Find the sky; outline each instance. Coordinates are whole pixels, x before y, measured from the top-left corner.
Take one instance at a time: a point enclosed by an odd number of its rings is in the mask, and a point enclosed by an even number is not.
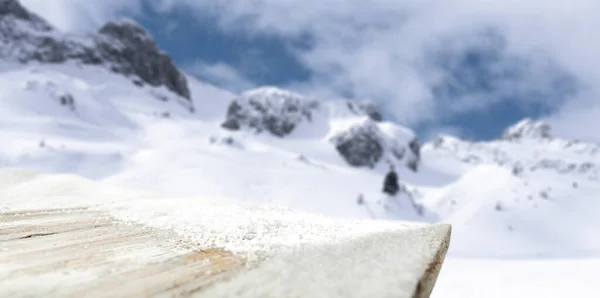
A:
[[[600,90],[597,82],[600,78],[600,20],[600,2],[595,0],[552,1],[540,0],[328,0],[21,0],[24,5],[48,20],[59,29],[77,33],[93,32],[106,21],[124,17],[133,18],[146,28],[182,69],[206,81],[236,92],[263,85],[279,86],[321,99],[349,98],[374,101],[381,106],[387,118],[412,128],[425,140],[441,133],[448,133],[471,139],[484,140],[496,138],[505,127],[525,117],[539,118],[551,123],[556,134],[586,140],[600,141],[600,132],[588,128],[600,125]]]

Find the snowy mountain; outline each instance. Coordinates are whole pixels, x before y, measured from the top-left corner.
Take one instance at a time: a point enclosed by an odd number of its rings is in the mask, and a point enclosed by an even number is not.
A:
[[[184,98],[189,99],[190,93],[185,77],[173,64],[169,56],[164,53],[160,52],[155,42],[143,28],[131,21],[111,22],[105,25],[95,34],[88,36],[70,36],[56,30],[44,20],[27,10],[16,0],[3,0],[0,4],[0,39],[3,43],[0,47],[0,59],[11,61],[17,61],[23,63],[37,62],[48,63],[64,63],[68,61],[74,61],[86,65],[102,65],[114,72],[132,77],[132,82],[139,85],[148,84],[152,86],[163,86]]]
[[[474,246],[487,255],[508,255],[517,256],[534,255],[549,256],[576,254],[598,250],[600,243],[592,237],[600,226],[596,211],[600,206],[596,199],[600,190],[599,179],[600,145],[591,144],[552,137],[551,127],[542,122],[526,119],[506,129],[499,139],[491,142],[470,142],[447,136],[443,136],[423,147],[423,159],[429,164],[435,164],[438,169],[459,177],[455,182],[430,192],[428,207],[435,210],[440,217],[457,225],[462,225],[471,235],[458,233],[457,237],[463,237],[453,249],[472,254]],[[481,237],[484,231],[493,237]]]
[[[360,194],[372,193],[374,216],[417,217],[413,209],[396,214],[384,211],[385,199],[379,194],[382,173],[392,164],[408,175],[418,175],[420,160],[419,145],[413,131],[382,120],[375,106],[366,102],[338,101],[325,102],[271,87],[251,90],[237,96],[198,81],[176,69],[185,78],[189,99],[167,84],[154,84],[168,77],[161,71],[150,72],[155,77],[146,78],[144,73],[119,71],[137,63],[149,70],[164,70],[157,59],[138,59],[127,54],[142,45],[157,55],[163,55],[144,31],[131,22],[104,25],[99,33],[89,36],[70,36],[59,32],[14,1],[8,1],[1,22],[5,28],[0,77],[1,100],[0,121],[1,158],[5,166],[30,168],[43,171],[75,173],[90,178],[131,186],[178,194],[224,197],[281,204],[342,217],[370,216],[356,201]],[[45,41],[62,46],[52,47],[52,55],[46,56]],[[105,48],[121,50],[113,56],[103,56]],[[328,200],[332,189],[339,189],[340,193]],[[106,28],[122,28],[122,35]],[[318,182],[330,187],[313,187]],[[358,181],[349,188],[348,180]],[[120,38],[105,37],[108,32]],[[91,61],[85,57],[101,57]]]
[[[420,160],[420,146],[416,137],[412,131],[391,123],[382,122],[381,114],[373,104],[367,102],[335,101],[324,102],[314,99],[310,99],[298,94],[273,87],[265,87],[245,92],[232,101],[227,111],[226,120],[222,123],[222,127],[234,131],[243,129],[252,131],[256,133],[266,132],[273,136],[280,137],[326,138],[334,145],[337,151],[349,165],[359,167],[368,167],[373,168],[384,160],[391,165],[403,163],[412,170],[417,171]]]
[[[245,202],[281,205],[309,212],[354,219],[404,220],[453,223],[453,237],[449,255],[454,257],[519,258],[598,256],[600,241],[595,235],[600,228],[599,173],[599,145],[554,137],[550,126],[542,122],[526,119],[508,128],[496,141],[473,142],[446,135],[422,145],[413,131],[386,120],[373,102],[317,99],[274,87],[264,87],[235,94],[201,82],[178,69],[144,29],[130,21],[110,22],[96,33],[85,36],[73,36],[60,32],[13,0],[0,0],[0,165],[49,172],[70,173],[113,184],[176,196],[233,199]],[[402,191],[396,198],[381,194],[383,176],[391,164],[398,170]],[[0,202],[0,211],[9,208]]]

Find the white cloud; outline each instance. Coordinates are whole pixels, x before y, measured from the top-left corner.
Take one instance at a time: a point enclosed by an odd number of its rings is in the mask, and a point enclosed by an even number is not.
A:
[[[107,21],[116,18],[125,14],[135,14],[141,10],[141,0],[20,0],[23,5],[32,11],[48,20],[54,26],[64,31],[81,33],[90,31],[96,29]]]
[[[208,64],[202,61],[197,61],[184,68],[186,71],[199,77],[211,83],[223,88],[234,91],[239,92],[252,88],[257,86],[253,84],[235,69],[227,64],[221,63]]]
[[[557,112],[543,119],[552,126],[554,134],[559,136],[579,139],[580,140],[600,142],[600,132],[598,128],[600,124],[600,94],[595,89],[591,94],[586,94],[577,100],[573,100],[568,102]]]
[[[357,97],[378,99],[403,122],[412,125],[432,121],[441,116],[488,108],[496,101],[505,99],[497,95],[529,88],[533,91],[550,88],[554,83],[552,69],[558,67],[575,75],[588,90],[565,103],[556,98],[531,97],[530,101],[560,108],[549,120],[567,131],[581,130],[581,125],[600,124],[600,107],[596,95],[600,94],[596,82],[600,80],[600,22],[600,0],[554,1],[538,0],[328,0],[155,0],[146,2],[163,11],[174,9],[187,9],[201,15],[217,16],[223,30],[242,30],[248,33],[271,33],[289,37],[308,32],[314,37],[314,47],[307,51],[298,50],[297,54],[306,65],[317,74],[313,81],[295,86],[318,93],[336,95],[350,88]],[[499,80],[489,93],[471,94],[450,102],[432,96],[432,86],[441,79],[461,81],[463,77],[449,77],[447,73],[431,65],[427,54],[433,51],[460,52],[472,46],[483,46],[487,41],[478,34],[487,27],[494,27],[505,39],[505,55],[518,57],[531,64],[521,68],[527,73],[517,80],[507,81]],[[62,27],[85,28],[124,11],[133,11],[140,6],[138,0],[23,0],[23,2]],[[235,81],[240,79],[226,68],[218,65],[207,69]],[[505,60],[500,60],[494,69],[501,73],[506,70]],[[600,140],[600,132],[589,135]],[[577,116],[585,110],[586,117]]]
[[[303,60],[314,70],[326,77],[330,88],[353,86],[358,97],[373,97],[386,102],[386,107],[393,109],[398,118],[409,124],[419,123],[448,114],[487,108],[499,98],[483,93],[451,104],[437,101],[431,96],[431,84],[442,75],[426,66],[423,53],[432,47],[440,51],[457,50],[484,42],[476,32],[489,25],[497,30],[506,38],[506,55],[513,55],[529,62],[521,82],[499,82],[498,92],[510,93],[516,89],[530,88],[533,92],[555,85],[557,67],[576,76],[581,84],[592,89],[564,103],[558,98],[533,97],[524,99],[559,108],[558,112],[547,119],[565,134],[600,140],[600,132],[593,132],[585,127],[600,125],[600,91],[594,82],[600,81],[600,42],[600,19],[597,14],[600,9],[600,2],[593,0],[565,1],[526,0],[483,1],[479,0],[429,1],[314,1],[247,1],[228,11],[230,20],[225,24],[235,24],[231,19],[239,18],[244,14],[257,15],[255,29],[287,35],[308,31],[315,35],[316,47],[310,51],[301,53]],[[322,77],[312,82],[322,90]]]

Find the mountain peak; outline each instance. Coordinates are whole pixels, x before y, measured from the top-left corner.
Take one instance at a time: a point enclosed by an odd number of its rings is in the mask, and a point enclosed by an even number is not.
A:
[[[163,86],[185,98],[190,99],[191,95],[185,77],[174,64],[169,56],[165,53],[160,51],[156,43],[149,33],[140,25],[134,21],[129,19],[121,19],[123,20],[109,22],[100,28],[99,33],[100,37],[96,43],[101,56],[106,60],[111,62],[111,69],[116,72],[128,75],[136,75],[145,82],[153,86]]]
[[[299,94],[286,90],[275,87],[267,86],[249,90],[243,93],[232,101],[227,111],[226,121],[222,125],[225,129],[238,130],[244,127],[249,128],[257,132],[267,131],[276,136],[281,137],[289,135],[300,123],[307,121],[311,121],[313,113],[319,108],[318,102],[307,98]]]
[[[26,9],[18,0],[0,0],[0,21],[4,21],[12,19],[22,20],[27,22],[34,26],[38,30],[45,31],[49,31],[53,29],[52,26],[40,17]],[[6,28],[0,28],[4,31],[6,31]]]
[[[150,46],[156,49],[156,44],[154,40],[148,32],[139,24],[133,20],[129,19],[122,19],[118,21],[111,21],[107,23],[99,29],[98,33],[117,39],[122,42],[126,42],[135,45],[143,45]]]
[[[552,137],[551,132],[551,127],[546,123],[542,121],[536,120],[530,118],[526,118],[507,128],[501,135],[500,139],[505,140],[517,140],[526,138],[529,139],[548,139]]]
[[[31,13],[21,5],[21,3],[17,0],[0,0],[0,16],[11,15],[17,16],[17,17],[25,19],[29,17],[30,17]]]
[[[293,98],[304,98],[304,96],[293,92],[289,90],[282,89],[278,87],[272,86],[262,86],[249,90],[245,91],[242,95],[244,97],[253,97],[257,96],[264,97],[272,97]]]
[[[22,6],[18,0],[0,0],[0,41],[0,58],[23,63],[35,62],[42,63],[62,63],[72,60],[88,65],[103,66],[114,72],[128,77],[137,85],[147,84],[154,87],[165,87],[174,93],[189,100],[191,96],[186,77],[175,65],[170,57],[159,49],[155,41],[143,27],[131,20],[127,19],[107,23],[100,29],[98,33],[91,36],[73,38],[54,29],[44,20]]]

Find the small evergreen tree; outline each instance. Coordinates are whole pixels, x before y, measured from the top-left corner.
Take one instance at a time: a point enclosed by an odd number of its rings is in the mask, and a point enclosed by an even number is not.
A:
[[[399,190],[399,186],[397,173],[395,172],[393,168],[391,168],[389,172],[387,174],[384,180],[383,192],[393,196],[397,194]]]
[[[357,203],[358,205],[362,205],[366,202],[364,202],[364,198],[362,194],[359,194],[358,198],[357,199]]]

